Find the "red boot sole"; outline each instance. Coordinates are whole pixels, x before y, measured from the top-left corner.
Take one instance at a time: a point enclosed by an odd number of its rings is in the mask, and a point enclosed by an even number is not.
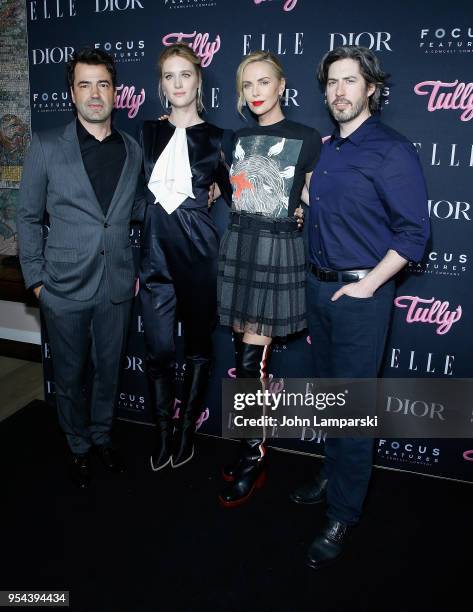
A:
[[[247,495],[237,500],[233,501],[227,501],[220,497],[218,498],[222,506],[226,508],[232,508],[240,506],[246,503],[250,498],[256,489],[259,489],[263,487],[267,478],[265,470],[258,477],[253,485]]]
[[[234,481],[234,477],[230,475],[226,474],[222,469],[222,477],[225,482],[229,482],[229,483]]]

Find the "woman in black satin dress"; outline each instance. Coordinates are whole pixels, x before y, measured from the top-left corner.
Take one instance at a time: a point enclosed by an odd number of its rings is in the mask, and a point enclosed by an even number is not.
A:
[[[172,106],[168,120],[144,122],[142,134],[145,179],[147,184],[147,202],[140,271],[140,289],[147,356],[147,370],[153,397],[157,435],[155,448],[151,457],[151,467],[155,472],[169,465],[177,467],[192,459],[195,424],[202,410],[208,382],[212,350],[211,335],[217,321],[216,284],[219,241],[217,231],[208,209],[208,195],[210,184],[217,182],[225,199],[231,202],[231,189],[222,151],[223,130],[202,120],[198,114],[202,109],[202,78],[200,60],[187,45],[178,44],[165,48],[159,59],[160,94],[164,93]],[[174,335],[176,319],[182,322],[184,330],[186,363],[183,394],[175,430],[173,435],[173,418],[175,394],[175,352]]]

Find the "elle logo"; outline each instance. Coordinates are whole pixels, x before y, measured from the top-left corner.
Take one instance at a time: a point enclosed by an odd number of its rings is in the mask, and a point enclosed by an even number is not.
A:
[[[424,299],[414,296],[399,296],[393,301],[398,308],[408,308],[406,319],[406,323],[427,323],[437,325],[436,334],[443,335],[449,332],[454,323],[458,321],[462,315],[462,308],[460,305],[453,311],[448,310],[450,302],[437,300],[433,297],[429,299]]]

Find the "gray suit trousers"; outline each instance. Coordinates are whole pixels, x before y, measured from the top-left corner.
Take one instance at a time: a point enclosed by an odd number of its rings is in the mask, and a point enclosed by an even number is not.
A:
[[[56,400],[60,425],[66,435],[72,453],[86,453],[92,445],[109,445],[114,414],[119,378],[131,307],[131,300],[119,303],[112,303],[105,270],[97,291],[90,299],[84,301],[72,300],[52,292],[45,287],[41,291],[39,299],[49,338],[55,379]],[[94,369],[89,408],[84,395],[84,376],[91,355]]]

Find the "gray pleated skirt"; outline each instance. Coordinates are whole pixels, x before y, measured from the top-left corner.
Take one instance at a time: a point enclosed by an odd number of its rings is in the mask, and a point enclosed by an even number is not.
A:
[[[306,313],[305,282],[306,273],[304,245],[302,235],[295,221],[288,219],[274,219],[253,214],[232,212],[229,227],[221,241],[218,274],[218,303],[220,323],[236,329],[241,332],[248,332],[271,337],[285,337],[307,328]]]

